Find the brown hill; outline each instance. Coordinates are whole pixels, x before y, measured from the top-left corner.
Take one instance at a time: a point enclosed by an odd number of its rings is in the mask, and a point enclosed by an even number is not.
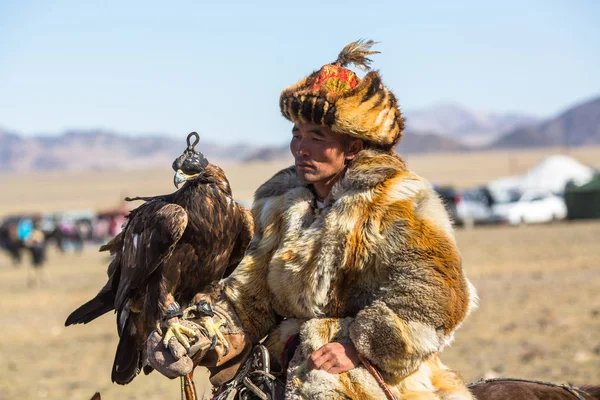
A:
[[[405,133],[396,148],[396,149],[400,154],[419,153],[429,153],[452,152],[464,151],[469,149],[456,140],[436,133]]]
[[[489,147],[491,148],[512,148],[535,147],[546,147],[565,146],[569,147],[600,144],[600,97],[594,99],[570,108],[559,115],[536,126],[520,128],[510,131]]]
[[[451,138],[434,133],[405,133],[395,150],[402,154],[429,153],[439,153],[465,151],[468,147]],[[275,146],[258,148],[248,152],[248,155],[244,158],[244,162],[270,161],[291,159],[291,156],[288,144],[280,146]]]
[[[431,107],[419,110],[414,110],[405,112],[407,132],[436,132],[471,146],[479,144],[477,142],[490,142],[497,139],[503,133],[525,126],[531,126],[539,123],[540,119],[534,116],[519,112],[498,113],[473,110],[465,106],[449,103],[451,104],[438,104]]]
[[[66,170],[102,170],[119,168],[136,169],[169,165],[185,148],[185,134],[179,138],[153,135],[131,136],[98,130],[82,131],[72,131],[55,136],[22,137],[0,129],[0,172],[20,172]],[[246,157],[250,149],[246,146],[222,146],[202,140],[198,147],[212,162],[238,161]]]
[[[170,165],[174,158],[181,153],[185,145],[185,135],[179,139],[163,136],[130,136],[98,130],[86,131],[72,131],[55,136],[21,137],[15,134],[0,130],[0,172],[64,171],[104,170],[117,168],[126,169],[149,168]],[[237,145],[223,146],[201,140],[199,149],[214,163],[231,162],[249,162],[291,159],[288,144],[259,147],[241,144]],[[433,133],[406,133],[401,141],[397,151],[404,153],[429,153],[463,151],[465,147],[453,139]]]
[[[149,135],[129,136],[100,130],[74,131],[54,136],[23,137],[0,129],[0,172],[27,172],[31,171],[128,169],[147,168],[170,165],[173,159],[183,151],[185,135],[177,139],[166,136]],[[579,146],[600,144],[600,97],[574,107],[551,119],[536,125],[518,128],[510,131],[491,145],[479,149],[493,149],[534,147]],[[213,162],[248,162],[290,159],[288,144],[261,147],[243,144],[227,146],[201,141],[199,148]],[[402,139],[397,149],[401,154],[457,152],[476,149],[462,144],[461,139],[433,131],[421,131],[409,130]],[[456,119],[440,119],[447,122]],[[461,124],[462,130],[467,125]]]

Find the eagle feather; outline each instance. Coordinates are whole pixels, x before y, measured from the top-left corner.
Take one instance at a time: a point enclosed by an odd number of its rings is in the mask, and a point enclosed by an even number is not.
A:
[[[88,323],[108,311],[115,310],[120,339],[115,356],[112,375],[113,382],[127,384],[140,372],[145,362],[145,343],[148,336],[163,321],[168,307],[174,302],[187,305],[197,293],[210,291],[218,281],[233,270],[241,260],[253,234],[253,223],[249,211],[233,201],[230,187],[224,172],[214,164],[209,164],[173,194],[141,198],[146,202],[131,212],[122,232],[100,249],[109,252],[114,256],[108,268],[108,281],[97,296],[77,309],[67,318],[65,325]]]

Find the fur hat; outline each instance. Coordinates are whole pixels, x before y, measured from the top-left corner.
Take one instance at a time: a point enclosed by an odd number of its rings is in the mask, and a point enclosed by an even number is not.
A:
[[[328,126],[336,133],[345,134],[364,140],[385,148],[391,148],[400,140],[404,127],[404,122],[394,94],[383,85],[380,75],[375,71],[368,72],[362,80],[353,72],[345,67],[351,63],[364,70],[369,70],[371,61],[367,56],[378,52],[369,50],[375,42],[358,40],[349,44],[342,50],[334,63],[325,65],[297,83],[285,89],[280,96],[280,106],[283,116],[295,123],[305,123],[310,122]]]

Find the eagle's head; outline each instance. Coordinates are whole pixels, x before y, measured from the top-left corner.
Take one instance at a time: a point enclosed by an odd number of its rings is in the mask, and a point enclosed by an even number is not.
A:
[[[187,138],[187,148],[182,155],[175,159],[172,165],[173,170],[176,171],[174,178],[174,183],[177,189],[180,184],[196,177],[208,166],[209,162],[202,153],[195,150],[194,147],[199,141],[199,135],[195,132],[191,132]],[[193,143],[191,142],[192,136],[194,139]]]

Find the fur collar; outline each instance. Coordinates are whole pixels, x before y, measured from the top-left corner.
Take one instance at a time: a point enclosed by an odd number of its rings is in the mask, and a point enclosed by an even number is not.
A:
[[[363,150],[349,165],[343,178],[334,185],[331,191],[330,196],[332,201],[339,199],[343,194],[353,190],[361,191],[373,189],[378,185],[384,182],[399,172],[406,171],[406,165],[399,155],[372,150]],[[255,194],[255,201],[261,199],[279,196],[291,190],[302,187],[309,189],[309,185],[306,185],[301,182],[297,175],[295,166],[291,166],[279,172],[257,190]]]

